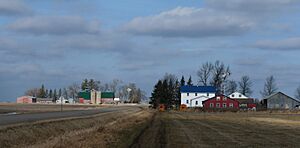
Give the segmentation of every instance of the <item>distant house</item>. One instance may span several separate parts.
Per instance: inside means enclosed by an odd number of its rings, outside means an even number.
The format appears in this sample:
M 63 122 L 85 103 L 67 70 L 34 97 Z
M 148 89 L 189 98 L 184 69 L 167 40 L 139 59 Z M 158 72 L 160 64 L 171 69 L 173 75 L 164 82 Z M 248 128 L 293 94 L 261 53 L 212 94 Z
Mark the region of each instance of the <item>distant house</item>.
M 181 104 L 185 104 L 188 107 L 202 107 L 202 101 L 206 100 L 207 99 L 215 96 L 216 92 L 216 88 L 212 86 L 189 86 L 185 85 L 187 86 L 183 86 L 180 88 L 181 96 Z
M 248 99 L 248 97 L 238 92 L 235 92 L 229 95 L 229 97 L 233 99 Z
M 207 109 L 239 109 L 239 102 L 237 100 L 233 99 L 232 99 L 229 97 L 222 95 L 218 95 L 203 101 L 202 103 L 204 108 Z
M 22 97 L 18 97 L 16 102 L 19 103 L 36 103 L 32 101 L 36 98 L 32 96 L 20 96 Z
M 52 98 L 38 98 L 31 96 L 22 96 L 17 98 L 17 103 L 33 103 L 46 104 L 50 104 L 54 103 Z
M 239 108 L 242 109 L 252 109 L 256 108 L 256 105 L 253 98 L 250 98 L 238 92 L 235 92 L 229 95 L 230 98 L 235 100 L 239 102 Z
M 298 107 L 300 105 L 300 101 L 293 98 L 281 92 L 277 92 L 277 93 L 271 95 L 263 99 L 262 102 L 265 107 L 265 108 L 270 109 L 292 109 Z

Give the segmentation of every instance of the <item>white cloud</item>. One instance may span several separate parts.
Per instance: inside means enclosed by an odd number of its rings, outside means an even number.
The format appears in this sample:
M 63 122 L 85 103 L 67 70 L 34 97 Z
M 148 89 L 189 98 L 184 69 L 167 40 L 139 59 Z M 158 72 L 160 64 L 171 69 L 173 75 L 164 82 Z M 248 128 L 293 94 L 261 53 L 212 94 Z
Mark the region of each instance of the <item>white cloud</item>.
M 264 40 L 258 41 L 255 43 L 254 47 L 262 49 L 266 49 L 283 50 L 300 50 L 300 37 L 297 37 L 293 38 L 289 38 L 281 40 Z
M 26 5 L 21 1 L 19 0 L 1 0 L 0 3 L 0 15 L 5 16 L 13 16 L 24 15 L 28 15 L 32 14 L 32 10 Z
M 256 17 L 260 17 L 268 13 L 278 13 L 278 12 L 297 5 L 294 5 L 300 2 L 297 0 L 207 0 L 205 1 L 209 8 L 216 9 L 221 11 L 223 10 L 236 12 L 253 15 Z
M 74 16 L 36 16 L 34 17 L 22 18 L 9 25 L 8 28 L 12 30 L 17 32 L 21 32 L 38 35 L 49 34 L 59 35 L 84 33 L 91 34 L 99 33 L 100 31 L 100 23 L 97 21 L 88 21 L 80 17 Z
M 198 37 L 221 36 L 231 36 L 243 34 L 254 26 L 255 24 L 249 20 L 238 16 L 222 14 L 210 9 L 200 8 L 182 7 L 178 7 L 169 11 L 163 12 L 157 15 L 145 17 L 139 17 L 135 18 L 124 26 L 122 30 L 135 34 L 156 36 L 171 37 Z

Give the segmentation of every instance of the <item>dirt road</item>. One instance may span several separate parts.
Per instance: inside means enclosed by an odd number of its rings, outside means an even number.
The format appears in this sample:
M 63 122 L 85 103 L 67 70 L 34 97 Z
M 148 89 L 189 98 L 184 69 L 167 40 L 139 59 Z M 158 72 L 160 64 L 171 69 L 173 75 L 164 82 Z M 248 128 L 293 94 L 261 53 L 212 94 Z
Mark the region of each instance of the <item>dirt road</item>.
M 300 116 L 298 115 L 293 116 L 287 115 L 274 115 L 239 113 L 196 113 L 174 112 L 164 112 L 157 115 L 151 125 L 135 141 L 131 146 L 136 148 L 137 147 L 167 147 L 171 148 L 200 147 L 299 147 L 300 143 Z

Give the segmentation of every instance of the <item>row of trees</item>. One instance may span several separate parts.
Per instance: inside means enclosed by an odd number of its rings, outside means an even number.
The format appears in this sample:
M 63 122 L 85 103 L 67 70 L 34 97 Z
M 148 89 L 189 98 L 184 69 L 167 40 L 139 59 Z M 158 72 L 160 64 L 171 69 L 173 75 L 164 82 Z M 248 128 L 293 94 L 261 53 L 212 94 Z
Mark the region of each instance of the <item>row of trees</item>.
M 26 91 L 25 94 L 26 95 L 32 96 L 40 98 L 52 98 L 55 102 L 55 100 L 59 99 L 60 96 L 62 96 L 66 98 L 76 98 L 78 93 L 80 90 L 80 88 L 78 84 L 74 83 L 72 84 L 66 88 L 52 89 L 48 89 L 43 85 L 39 88 L 32 88 Z
M 198 81 L 197 85 L 204 86 L 215 86 L 217 90 L 217 93 L 225 94 L 227 95 L 238 91 L 239 92 L 247 96 L 251 96 L 253 92 L 252 87 L 253 84 L 249 76 L 246 75 L 241 77 L 240 81 L 236 82 L 235 80 L 228 80 L 231 73 L 229 66 L 225 65 L 224 63 L 219 61 L 215 61 L 214 63 L 210 62 L 205 62 L 207 63 L 202 64 L 197 72 Z M 193 86 L 191 75 L 186 84 L 185 81 L 184 76 L 182 76 L 180 82 L 178 80 L 176 76 L 172 74 L 167 74 L 155 84 L 154 89 L 151 95 L 151 99 L 150 103 L 156 108 L 159 104 L 165 104 L 166 107 L 170 107 L 174 105 L 180 105 L 180 86 L 187 85 Z M 277 92 L 278 88 L 274 76 L 270 75 L 272 76 L 267 77 L 264 84 L 264 89 L 259 93 L 264 97 L 268 96 Z M 300 86 L 297 90 L 296 97 L 300 99 Z
M 132 103 L 136 103 L 147 100 L 146 93 L 146 92 L 137 87 L 135 83 L 131 83 L 125 84 L 122 80 L 116 79 L 115 79 L 108 83 L 103 83 L 103 84 L 99 81 L 92 79 L 84 79 L 82 83 L 81 84 L 81 90 L 91 90 L 93 89 L 99 91 L 108 91 L 115 92 L 115 95 L 121 99 L 121 100 Z M 130 91 L 127 90 L 129 89 Z
M 77 99 L 78 96 L 77 96 L 80 91 L 88 90 L 92 90 L 93 89 L 99 91 L 108 91 L 115 92 L 115 96 L 120 98 L 123 101 L 129 102 L 136 103 L 147 100 L 146 93 L 136 86 L 136 84 L 132 83 L 125 84 L 122 80 L 116 79 L 112 80 L 111 82 L 102 84 L 101 82 L 93 79 L 84 79 L 81 84 L 74 83 L 65 88 L 55 89 L 48 89 L 43 86 L 45 85 L 43 85 L 39 88 L 33 88 L 26 91 L 25 94 L 26 95 L 32 96 L 40 98 L 53 98 L 53 100 L 57 100 L 61 96 L 65 97 L 66 98 L 72 98 Z M 127 90 L 130 89 L 130 91 Z

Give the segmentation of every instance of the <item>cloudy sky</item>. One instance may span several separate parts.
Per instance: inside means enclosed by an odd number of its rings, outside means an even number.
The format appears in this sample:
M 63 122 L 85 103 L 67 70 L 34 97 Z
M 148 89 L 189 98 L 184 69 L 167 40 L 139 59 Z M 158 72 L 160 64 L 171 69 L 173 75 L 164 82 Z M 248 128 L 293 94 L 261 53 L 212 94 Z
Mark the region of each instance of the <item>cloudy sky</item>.
M 254 97 L 260 97 L 259 91 L 263 88 L 264 79 L 270 75 L 274 75 L 280 90 L 294 97 L 295 90 L 300 84 L 300 26 L 300 0 L 180 0 L 130 0 L 125 1 L 113 0 L 0 0 L 0 57 L 0 101 L 14 101 L 16 97 L 22 95 L 27 88 L 38 87 L 43 83 L 47 88 L 58 88 L 65 87 L 74 82 L 80 82 L 85 78 L 93 78 L 103 82 L 107 82 L 115 78 L 121 79 L 127 82 L 135 82 L 138 86 L 147 91 L 149 96 L 155 82 L 167 72 L 178 76 L 193 77 L 193 82 L 197 82 L 196 71 L 203 62 L 219 60 L 230 66 L 232 73 L 230 79 L 239 80 L 242 75 L 249 75 L 253 82 Z

